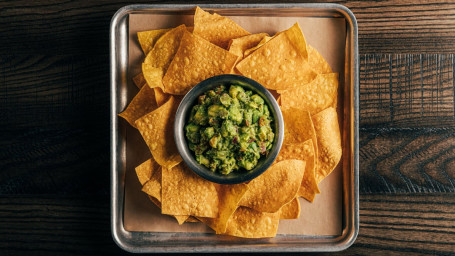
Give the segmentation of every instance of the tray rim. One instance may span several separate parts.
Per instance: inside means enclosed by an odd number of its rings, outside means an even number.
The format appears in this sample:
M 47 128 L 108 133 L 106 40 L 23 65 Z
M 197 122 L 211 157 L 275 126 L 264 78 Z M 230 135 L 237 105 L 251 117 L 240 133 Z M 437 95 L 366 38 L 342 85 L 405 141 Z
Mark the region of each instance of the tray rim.
M 291 4 L 163 4 L 135 4 L 122 7 L 113 15 L 110 25 L 110 100 L 110 131 L 111 143 L 110 147 L 111 219 L 111 234 L 116 244 L 125 251 L 138 253 L 187 252 L 316 252 L 345 250 L 353 244 L 357 237 L 359 229 L 359 146 L 359 83 L 358 30 L 357 21 L 353 13 L 346 7 L 340 4 L 322 3 L 293 3 Z M 353 195 L 347 199 L 352 200 L 351 219 L 341 236 L 316 236 L 320 238 L 335 238 L 333 244 L 322 243 L 309 246 L 293 247 L 288 244 L 258 247 L 254 247 L 250 245 L 240 246 L 212 246 L 197 248 L 191 246 L 171 247 L 162 246 L 158 247 L 139 247 L 134 244 L 146 240 L 136 241 L 138 239 L 131 233 L 142 233 L 150 237 L 158 237 L 152 232 L 134 232 L 126 231 L 123 226 L 123 218 L 124 184 L 119 184 L 118 170 L 119 162 L 118 152 L 120 151 L 117 137 L 118 133 L 117 104 L 118 77 L 117 58 L 116 54 L 118 37 L 117 28 L 121 23 L 131 12 L 150 9 L 170 9 L 175 10 L 193 8 L 197 6 L 210 9 L 246 9 L 250 8 L 277 9 L 299 8 L 304 9 L 324 9 L 339 13 L 347 21 L 347 25 L 351 31 L 346 34 L 350 36 L 350 61 L 351 103 L 353 108 L 350 112 L 352 152 L 351 164 L 352 174 L 350 181 L 353 185 L 347 193 Z M 162 235 L 167 233 L 158 233 Z

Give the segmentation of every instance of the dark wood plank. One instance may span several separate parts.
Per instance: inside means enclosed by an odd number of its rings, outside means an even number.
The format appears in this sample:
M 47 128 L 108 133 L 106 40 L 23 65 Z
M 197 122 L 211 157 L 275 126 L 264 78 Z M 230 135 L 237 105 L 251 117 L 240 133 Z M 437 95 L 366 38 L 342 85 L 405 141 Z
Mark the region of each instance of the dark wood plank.
M 34 194 L 38 193 L 63 194 L 84 193 L 107 194 L 109 190 L 109 84 L 108 56 L 99 56 L 95 58 L 90 56 L 59 55 L 53 56 L 41 55 L 11 55 L 0 57 L 0 124 L 0 194 Z
M 14 196 L 8 197 L 2 196 L 0 200 L 0 252 L 4 255 L 106 255 L 122 255 L 126 254 L 116 246 L 110 235 L 109 215 L 109 204 L 108 197 L 86 197 L 32 196 Z M 450 255 L 455 249 L 455 193 L 444 193 L 436 196 L 429 194 L 390 194 L 380 195 L 362 194 L 360 198 L 360 230 L 358 238 L 352 247 L 337 255 L 384 255 L 423 254 Z
M 453 139 L 455 130 L 454 93 L 454 74 L 455 70 L 453 54 L 403 54 L 399 55 L 379 54 L 366 54 L 361 56 L 360 63 L 360 183 L 361 192 L 455 192 L 454 151 L 455 142 Z
M 427 194 L 386 194 L 382 195 L 362 194 L 360 198 L 360 229 L 359 235 L 353 247 L 344 252 L 347 255 L 421 255 L 425 254 L 438 255 L 452 255 L 455 250 L 455 194 L 451 193 L 446 193 L 437 195 Z
M 384 192 L 388 193 L 407 192 L 413 193 L 426 192 L 455 192 L 455 129 L 435 129 L 431 128 L 425 129 L 371 129 L 366 128 L 360 130 L 360 150 L 359 154 L 360 170 L 360 189 L 362 192 L 373 193 Z
M 0 197 L 0 254 L 5 255 L 118 255 L 126 254 L 116 246 L 111 237 L 109 219 L 110 218 L 108 197 L 84 198 L 69 198 L 55 197 L 45 198 L 29 196 L 30 197 Z
M 365 54 L 360 57 L 360 127 L 455 127 L 454 96 L 454 88 L 455 58 L 453 54 L 402 54 L 398 55 L 380 54 Z
M 13 6 L 9 1 L 0 1 L 0 35 L 9 40 L 3 40 L 0 46 L 0 54 L 31 52 L 42 54 L 65 54 L 69 53 L 88 54 L 108 54 L 109 30 L 110 19 L 119 8 L 130 3 L 122 1 L 79 1 L 75 2 L 46 0 L 46 1 L 23 1 L 16 1 Z M 356 16 L 359 24 L 359 45 L 361 53 L 452 53 L 455 46 L 455 4 L 450 2 L 430 1 L 406 1 L 392 0 L 388 1 L 334 1 L 350 8 Z M 165 2 L 156 0 L 149 1 L 139 0 L 134 3 L 179 3 L 179 1 L 169 1 Z M 213 1 L 198 1 L 197 3 L 213 3 Z M 319 0 L 318 2 L 335 2 L 326 0 Z M 246 2 L 237 0 L 229 3 Z M 275 1 L 261 0 L 265 3 Z M 284 1 L 291 3 L 296 1 Z
M 340 2 L 352 10 L 356 17 L 359 25 L 359 47 L 361 53 L 429 53 L 452 53 L 455 46 L 455 6 L 453 2 L 449 1 L 444 2 L 435 0 L 427 1 L 409 1 L 388 0 L 384 1 L 344 1 Z

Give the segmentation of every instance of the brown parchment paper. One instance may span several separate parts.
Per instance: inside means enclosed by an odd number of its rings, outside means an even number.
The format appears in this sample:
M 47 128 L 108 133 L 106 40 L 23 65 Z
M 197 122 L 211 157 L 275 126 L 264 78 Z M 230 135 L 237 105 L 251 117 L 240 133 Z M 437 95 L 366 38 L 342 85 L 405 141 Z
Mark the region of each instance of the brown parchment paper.
M 127 143 L 125 189 L 124 218 L 124 226 L 127 231 L 178 232 L 202 232 L 212 233 L 214 232 L 203 223 L 186 223 L 180 226 L 173 217 L 162 215 L 159 208 L 155 206 L 141 190 L 141 186 L 135 173 L 134 168 L 152 156 L 137 130 L 128 126 L 125 133 Z M 327 61 L 335 72 L 340 73 L 340 88 L 344 87 L 344 59 L 346 35 L 346 26 L 344 18 L 283 17 L 264 17 L 228 16 L 248 31 L 252 33 L 266 32 L 272 35 L 277 32 L 290 28 L 296 21 L 300 25 L 308 43 L 317 49 Z M 300 218 L 295 220 L 280 220 L 278 234 L 323 235 L 340 235 L 342 228 L 342 172 L 340 163 L 337 168 L 325 179 L 319 184 L 321 192 L 311 204 L 300 197 L 301 207 Z M 144 56 L 138 43 L 136 33 L 140 31 L 163 28 L 169 28 L 184 24 L 188 26 L 193 26 L 193 16 L 146 14 L 134 14 L 129 16 L 129 50 L 128 89 L 127 96 L 129 102 L 138 90 L 132 82 L 132 77 L 141 72 L 141 66 Z M 342 103 L 340 103 L 338 109 L 340 125 L 342 121 Z

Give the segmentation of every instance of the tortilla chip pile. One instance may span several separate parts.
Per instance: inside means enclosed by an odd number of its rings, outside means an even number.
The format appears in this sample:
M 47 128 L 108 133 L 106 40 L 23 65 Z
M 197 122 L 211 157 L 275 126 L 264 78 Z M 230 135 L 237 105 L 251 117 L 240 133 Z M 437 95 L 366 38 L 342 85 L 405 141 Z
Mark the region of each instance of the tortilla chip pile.
M 181 224 L 185 222 L 204 222 L 217 233 L 249 238 L 275 237 L 277 231 L 279 219 L 299 219 L 300 207 L 298 196 L 312 202 L 319 191 L 318 184 L 334 170 L 341 157 L 341 140 L 336 110 L 337 100 L 338 77 L 315 48 L 308 45 L 298 24 L 271 37 L 267 33 L 251 34 L 228 18 L 196 8 L 193 27 L 179 26 L 175 28 L 138 32 L 138 40 L 145 55 L 141 74 L 136 75 L 133 80 L 140 90 L 125 110 L 119 115 L 140 131 L 153 157 L 136 167 L 136 173 L 144 191 L 155 205 L 161 208 L 161 213 L 172 216 Z M 285 135 L 282 148 L 274 164 L 264 173 L 248 183 L 232 185 L 222 185 L 210 182 L 196 175 L 183 163 L 175 145 L 172 132 L 175 113 L 182 96 L 198 83 L 210 77 L 221 74 L 239 74 L 256 80 L 276 95 L 281 107 L 285 125 Z

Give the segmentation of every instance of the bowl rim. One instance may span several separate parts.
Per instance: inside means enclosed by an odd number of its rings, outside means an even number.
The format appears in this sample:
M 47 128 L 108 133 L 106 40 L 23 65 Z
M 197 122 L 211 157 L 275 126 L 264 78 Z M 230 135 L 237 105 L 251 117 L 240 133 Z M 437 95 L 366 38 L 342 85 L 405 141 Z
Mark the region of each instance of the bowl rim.
M 178 151 L 183 160 L 192 171 L 203 178 L 212 182 L 223 184 L 236 184 L 249 181 L 257 177 L 266 171 L 270 167 L 277 157 L 282 145 L 284 137 L 284 122 L 280 107 L 271 92 L 256 81 L 245 76 L 230 74 L 224 74 L 211 77 L 202 81 L 188 91 L 181 101 L 176 112 L 174 124 L 174 140 Z M 239 85 L 260 95 L 266 102 L 269 107 L 270 111 L 274 118 L 274 124 L 275 136 L 272 148 L 269 153 L 265 158 L 261 158 L 260 162 L 251 170 L 247 172 L 237 172 L 226 175 L 211 171 L 207 168 L 197 162 L 192 151 L 188 148 L 188 144 L 184 132 L 184 127 L 187 122 L 188 116 L 198 97 L 198 96 L 215 87 L 230 82 L 234 82 Z

